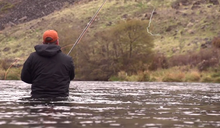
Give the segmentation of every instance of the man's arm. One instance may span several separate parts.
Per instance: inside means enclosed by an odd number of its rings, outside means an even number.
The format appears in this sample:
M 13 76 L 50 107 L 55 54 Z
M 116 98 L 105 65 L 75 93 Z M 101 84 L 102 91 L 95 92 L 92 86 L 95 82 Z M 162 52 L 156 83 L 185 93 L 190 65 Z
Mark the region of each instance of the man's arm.
M 32 84 L 31 71 L 31 57 L 30 55 L 23 65 L 22 71 L 21 74 L 21 80 L 27 83 Z

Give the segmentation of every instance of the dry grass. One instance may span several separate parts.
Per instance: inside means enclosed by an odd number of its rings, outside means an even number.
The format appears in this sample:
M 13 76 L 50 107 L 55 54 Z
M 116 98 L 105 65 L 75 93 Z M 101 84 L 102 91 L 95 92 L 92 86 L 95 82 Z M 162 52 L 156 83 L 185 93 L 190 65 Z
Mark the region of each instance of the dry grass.
M 184 73 L 179 71 L 174 71 L 176 72 L 170 72 L 165 74 L 162 80 L 164 82 L 184 82 L 185 74 Z
M 214 10 L 218 7 L 213 5 L 211 9 L 204 5 L 196 10 L 191 10 L 189 6 L 183 7 L 178 10 L 179 13 L 175 13 L 178 11 L 171 8 L 170 5 L 175 0 L 171 0 L 164 2 L 153 1 L 145 3 L 146 1 L 139 2 L 130 1 L 126 3 L 122 1 L 116 1 L 114 0 L 110 2 L 109 1 L 104 5 L 97 19 L 89 29 L 88 33 L 93 33 L 102 29 L 104 29 L 109 22 L 112 22 L 113 24 L 119 20 L 123 19 L 123 15 L 127 15 L 127 18 L 146 18 L 145 15 L 150 15 L 153 7 L 156 7 L 156 13 L 153 17 L 151 26 L 150 31 L 155 34 L 160 34 L 159 36 L 155 36 L 155 50 L 166 54 L 171 56 L 172 55 L 181 52 L 186 52 L 191 49 L 198 49 L 200 44 L 205 42 L 204 38 L 213 38 L 218 33 L 220 28 L 219 24 L 215 24 L 215 20 L 218 18 L 208 19 L 211 21 L 205 21 L 207 18 L 207 16 L 212 17 L 216 17 Z M 76 23 L 78 26 L 82 26 L 80 30 L 76 30 L 79 34 L 82 28 L 84 28 L 96 11 L 103 1 L 93 1 L 85 4 L 77 4 L 56 12 L 47 16 L 26 23 L 11 27 L 6 29 L 0 33 L 1 47 L 1 57 L 21 57 L 29 55 L 30 52 L 34 51 L 33 46 L 37 44 L 41 43 L 41 36 L 44 31 L 48 29 L 54 29 L 58 31 L 58 33 L 60 28 L 57 30 L 57 25 L 62 24 L 64 28 L 74 29 L 72 28 Z M 12 49 L 6 52 L 3 52 L 3 49 L 7 46 Z M 206 31 L 202 30 L 203 25 L 207 26 Z M 171 26 L 176 26 L 171 28 L 170 32 L 166 30 Z M 191 26 L 186 24 L 189 20 L 191 22 Z M 190 35 L 189 31 L 193 31 L 194 33 Z M 203 11 L 203 13 L 196 15 L 194 15 L 201 12 L 199 11 Z M 182 16 L 186 12 L 187 17 Z M 17 52 L 13 52 L 13 51 L 18 48 Z M 189 47 L 188 44 L 192 44 Z M 19 45 L 21 47 L 16 47 Z M 73 38 L 73 42 L 75 41 Z
M 198 71 L 193 70 L 187 73 L 185 78 L 185 82 L 196 82 L 200 81 L 201 77 L 201 73 Z

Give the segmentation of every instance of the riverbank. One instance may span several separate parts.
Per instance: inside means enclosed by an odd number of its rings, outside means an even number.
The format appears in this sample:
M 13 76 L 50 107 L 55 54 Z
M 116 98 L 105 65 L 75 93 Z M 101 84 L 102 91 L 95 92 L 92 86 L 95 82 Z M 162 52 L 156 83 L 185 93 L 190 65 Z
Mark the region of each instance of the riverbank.
M 198 71 L 198 69 L 192 69 L 188 66 L 181 66 L 183 67 L 177 66 L 179 67 L 175 67 L 168 69 L 160 69 L 156 71 L 145 71 L 143 72 L 141 71 L 136 74 L 129 75 L 125 72 L 123 71 L 119 72 L 117 76 L 114 76 L 109 79 L 111 81 L 140 81 L 145 82 L 143 81 L 158 82 L 192 82 L 211 83 L 219 83 L 220 81 L 220 74 L 218 70 L 216 69 L 210 69 L 206 71 L 201 71 L 203 72 Z
M 220 73 L 219 69 L 215 68 L 211 68 L 205 71 L 200 71 L 197 69 L 193 69 L 188 66 L 177 66 L 172 68 L 166 69 L 159 69 L 155 71 L 140 71 L 135 74 L 130 74 L 130 75 L 124 71 L 122 71 L 118 72 L 118 75 L 112 76 L 110 77 L 108 81 L 122 81 L 141 82 L 192 82 L 211 83 L 220 83 Z M 3 80 L 20 80 L 21 67 L 17 68 L 16 67 L 12 67 L 5 70 L 0 70 L 0 79 Z M 80 78 L 77 78 L 77 74 L 76 73 L 76 78 L 73 80 L 78 81 L 87 81 Z

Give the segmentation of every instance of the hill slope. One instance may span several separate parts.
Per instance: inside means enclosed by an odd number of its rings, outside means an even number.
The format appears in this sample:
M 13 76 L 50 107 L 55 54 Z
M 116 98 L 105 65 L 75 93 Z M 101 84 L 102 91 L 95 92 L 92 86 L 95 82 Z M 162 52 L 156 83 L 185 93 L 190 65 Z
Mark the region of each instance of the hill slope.
M 104 6 L 96 20 L 90 28 L 86 36 L 91 35 L 95 32 L 110 27 L 120 20 L 126 20 L 136 18 L 143 20 L 149 20 L 152 12 L 155 7 L 155 11 L 152 20 L 150 30 L 153 34 L 155 39 L 155 49 L 157 52 L 164 53 L 167 55 L 171 55 L 179 53 L 187 53 L 187 51 L 199 49 L 202 44 L 209 44 L 212 38 L 219 35 L 220 29 L 219 0 L 168 0 L 165 2 L 158 0 L 138 1 L 123 1 L 109 0 Z M 57 30 L 61 38 L 67 34 L 71 35 L 71 33 L 62 32 L 62 28 L 68 28 L 71 32 L 80 34 L 81 32 L 102 3 L 102 0 L 89 0 L 90 2 L 82 0 L 71 6 L 72 0 L 64 0 L 61 2 L 58 0 L 42 0 L 38 3 L 31 3 L 38 1 L 23 0 L 19 1 L 27 3 L 15 3 L 15 7 L 8 10 L 10 12 L 1 14 L 2 18 L 0 19 L 1 24 L 8 23 L 0 33 L 0 42 L 1 40 L 0 55 L 3 58 L 25 58 L 30 52 L 34 51 L 33 46 L 37 44 L 41 43 L 42 33 L 48 29 L 53 29 Z M 32 14 L 16 15 L 16 12 L 20 12 L 28 8 Z M 73 39 L 69 41 L 69 44 L 74 43 L 77 37 L 73 35 Z M 51 6 L 51 2 L 53 9 L 49 10 L 46 6 Z M 36 5 L 38 6 L 29 7 L 29 5 Z M 9 0 L 14 2 L 17 0 Z M 62 46 L 62 39 L 61 44 Z
M 71 4 L 75 1 L 73 0 L 61 0 L 63 1 L 57 0 L 15 0 L 0 0 L 0 9 L 1 7 L 0 14 L 0 18 L 1 16 L 0 23 L 0 30 L 2 30 L 6 27 L 11 26 L 22 23 L 30 21 L 47 15 L 50 14 L 56 10 L 60 10 L 66 4 Z

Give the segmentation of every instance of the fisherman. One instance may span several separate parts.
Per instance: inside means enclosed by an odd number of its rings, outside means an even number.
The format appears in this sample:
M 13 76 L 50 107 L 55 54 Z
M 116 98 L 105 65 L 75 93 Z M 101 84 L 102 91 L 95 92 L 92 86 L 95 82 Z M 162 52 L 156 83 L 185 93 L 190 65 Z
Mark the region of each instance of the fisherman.
M 69 95 L 69 87 L 70 81 L 74 79 L 75 76 L 74 67 L 73 61 L 71 57 L 62 53 L 61 48 L 59 45 L 59 40 L 58 33 L 54 30 L 48 30 L 44 32 L 43 37 L 43 44 L 39 45 L 37 45 L 34 47 L 36 51 L 30 54 L 30 55 L 25 62 L 21 73 L 21 80 L 29 84 L 33 84 L 31 86 L 31 97 L 34 98 L 47 98 L 68 97 Z

